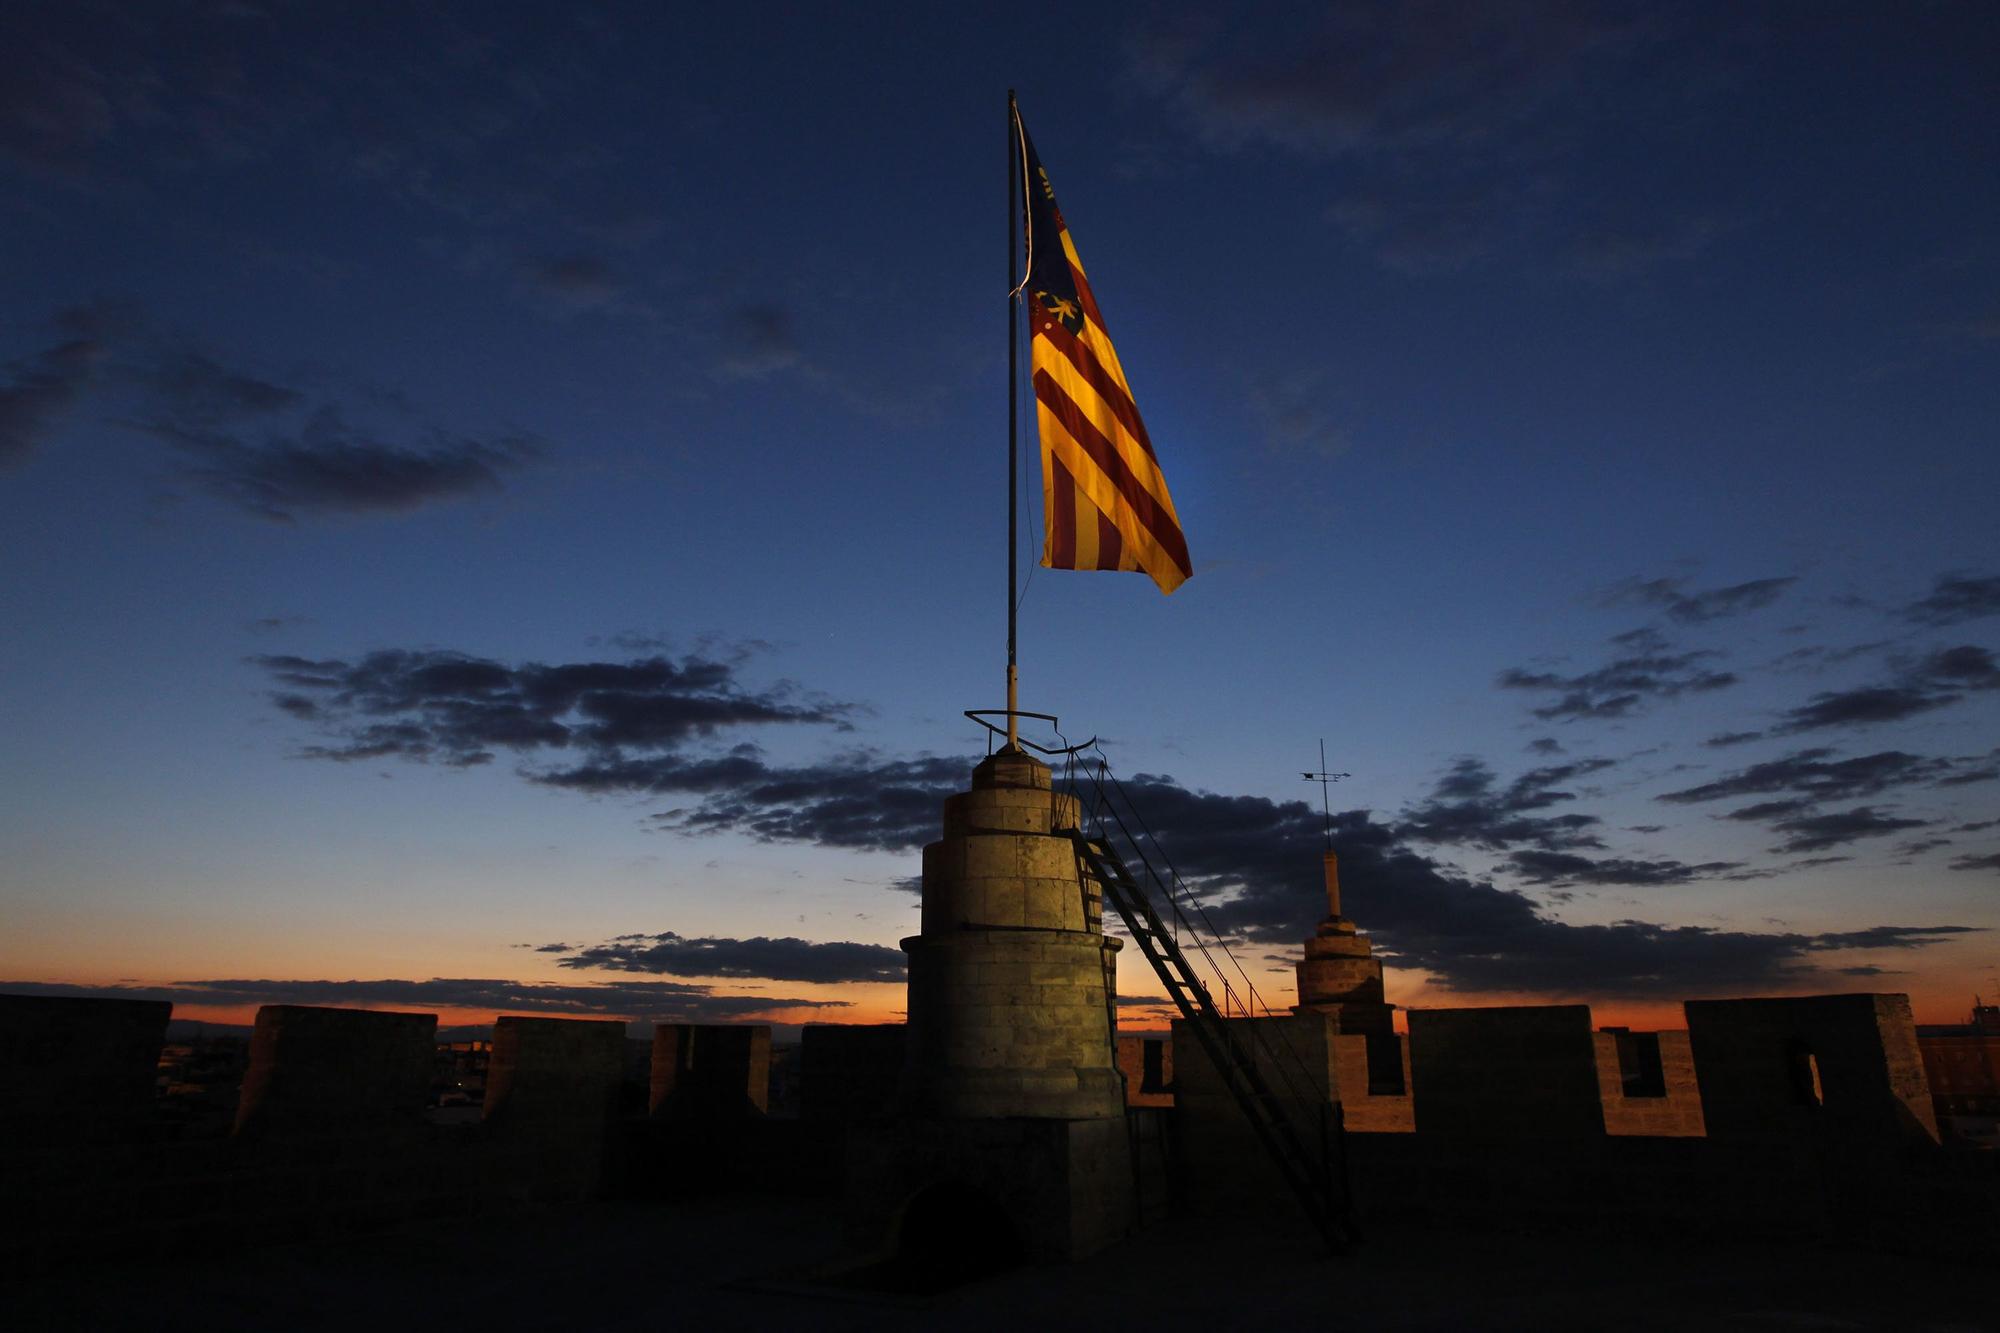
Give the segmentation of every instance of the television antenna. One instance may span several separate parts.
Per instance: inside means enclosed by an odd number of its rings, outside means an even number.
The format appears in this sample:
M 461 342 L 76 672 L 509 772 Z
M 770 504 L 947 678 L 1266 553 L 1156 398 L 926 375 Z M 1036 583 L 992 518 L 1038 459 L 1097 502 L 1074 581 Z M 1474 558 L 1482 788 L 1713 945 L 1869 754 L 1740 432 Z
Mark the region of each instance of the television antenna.
M 1327 771 L 1323 737 L 1319 742 L 1320 761 L 1319 772 L 1305 772 L 1301 775 L 1305 780 L 1318 782 L 1322 788 L 1324 832 L 1327 851 L 1332 850 L 1329 788 L 1332 783 L 1353 775 L 1345 772 L 1334 773 Z

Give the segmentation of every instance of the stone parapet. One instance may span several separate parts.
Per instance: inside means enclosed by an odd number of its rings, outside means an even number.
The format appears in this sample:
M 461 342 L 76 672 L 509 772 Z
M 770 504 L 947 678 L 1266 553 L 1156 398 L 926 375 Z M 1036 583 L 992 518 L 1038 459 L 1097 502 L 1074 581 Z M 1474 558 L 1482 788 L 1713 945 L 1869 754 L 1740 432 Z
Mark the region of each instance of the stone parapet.
M 1606 1132 L 1590 1013 L 1584 1004 L 1453 1009 L 1412 1009 L 1409 1015 L 1412 1089 L 1417 1132 L 1487 1138 L 1591 1137 Z
M 1857 993 L 1832 995 L 1689 1001 L 1684 1004 L 1707 1132 L 1710 1136 L 1831 1135 L 1863 1140 L 1937 1142 L 1938 1129 L 1907 995 Z
M 1688 1032 L 1637 1032 L 1607 1029 L 1593 1034 L 1600 1092 L 1607 1134 L 1628 1136 L 1699 1137 L 1705 1134 L 1699 1089 Z
M 72 1139 L 115 1130 L 150 1113 L 152 1106 L 155 1072 L 172 1006 L 169 1002 L 71 997 L 0 995 L 0 1129 L 10 1136 Z
M 503 1016 L 496 1019 L 481 1118 L 488 1123 L 504 1127 L 546 1125 L 581 1131 L 602 1130 L 616 1114 L 625 1058 L 624 1025 L 622 1021 Z
M 656 1119 L 727 1120 L 766 1114 L 769 1104 L 771 1028 L 767 1025 L 723 1025 L 661 1024 L 655 1027 L 652 1051 L 649 1114 Z
M 435 1064 L 436 1015 L 270 1004 L 257 1013 L 235 1126 L 237 1136 L 301 1136 L 366 1134 L 419 1123 L 427 1102 Z

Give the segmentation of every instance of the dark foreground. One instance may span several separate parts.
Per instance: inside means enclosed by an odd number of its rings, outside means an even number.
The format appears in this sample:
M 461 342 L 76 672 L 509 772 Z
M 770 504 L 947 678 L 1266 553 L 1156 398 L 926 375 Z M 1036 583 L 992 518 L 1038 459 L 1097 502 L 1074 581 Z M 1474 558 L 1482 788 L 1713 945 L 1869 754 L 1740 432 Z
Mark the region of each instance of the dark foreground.
M 242 1249 L 195 1260 L 82 1264 L 0 1289 L 0 1328 L 25 1330 L 504 1329 L 1224 1329 L 1248 1327 L 1443 1330 L 2000 1330 L 2000 1284 L 1993 1265 L 1805 1247 L 1639 1243 L 1563 1235 L 1499 1235 L 1410 1227 L 1378 1231 L 1353 1255 L 1328 1258 L 1285 1220 L 1210 1236 L 1190 1224 L 1159 1225 L 1083 1264 L 999 1273 L 929 1297 L 827 1287 L 822 1275 L 839 1255 L 839 1205 L 823 1199 L 742 1197 L 598 1204 L 414 1225 L 336 1241 Z

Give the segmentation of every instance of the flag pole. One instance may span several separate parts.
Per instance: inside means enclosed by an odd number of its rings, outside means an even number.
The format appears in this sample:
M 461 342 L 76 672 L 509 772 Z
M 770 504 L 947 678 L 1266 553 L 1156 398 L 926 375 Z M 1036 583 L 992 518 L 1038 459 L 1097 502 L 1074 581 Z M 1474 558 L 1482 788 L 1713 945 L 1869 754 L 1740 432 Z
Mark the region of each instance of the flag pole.
M 1015 91 L 1008 89 L 1008 269 L 1007 326 L 1008 364 L 1008 543 L 1007 566 L 1007 654 L 1006 693 L 1007 750 L 1018 751 L 1017 591 L 1018 483 L 1017 368 L 1016 238 L 1021 185 L 1017 184 L 1016 111 Z

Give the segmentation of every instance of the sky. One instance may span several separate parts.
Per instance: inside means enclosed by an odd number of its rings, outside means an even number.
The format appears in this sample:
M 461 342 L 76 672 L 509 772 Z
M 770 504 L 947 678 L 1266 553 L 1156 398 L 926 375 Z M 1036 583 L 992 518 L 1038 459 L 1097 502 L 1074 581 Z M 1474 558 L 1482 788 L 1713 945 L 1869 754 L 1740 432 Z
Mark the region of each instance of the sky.
M 1196 573 L 1169 598 L 1139 575 L 1036 570 L 1039 488 L 1024 471 L 1021 702 L 1103 753 L 1281 1006 L 1299 944 L 1320 916 L 1318 746 L 1325 739 L 1347 911 L 1376 940 L 1397 1005 L 1589 1002 L 1598 1021 L 1677 1027 L 1680 999 L 1745 994 L 1906 991 L 1921 1022 L 1952 1022 L 2000 986 L 2000 88 L 2000 12 L 1980 4 L 1330 4 L 1227 15 L 1211 7 L 118 4 L 12 2 L 0 24 L 0 990 L 173 998 L 178 1016 L 237 1022 L 273 1001 L 674 1021 L 871 1022 L 898 1018 L 919 851 L 987 742 L 961 711 L 1005 702 L 1007 89 L 1017 91 L 1174 495 Z M 1128 949 L 1120 989 L 1159 993 Z

